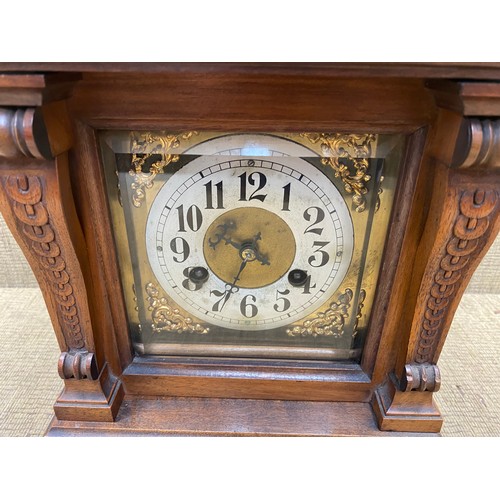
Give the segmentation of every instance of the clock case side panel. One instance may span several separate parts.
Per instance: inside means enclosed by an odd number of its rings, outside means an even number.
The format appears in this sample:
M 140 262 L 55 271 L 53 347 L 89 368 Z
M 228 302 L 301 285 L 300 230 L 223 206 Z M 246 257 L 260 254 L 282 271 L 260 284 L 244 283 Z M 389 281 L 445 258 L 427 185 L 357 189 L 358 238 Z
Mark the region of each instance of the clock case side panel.
M 108 325 L 105 335 L 97 341 L 102 343 L 114 373 L 120 375 L 133 359 L 133 349 L 130 339 L 128 322 L 114 236 L 112 228 L 101 157 L 98 144 L 97 131 L 75 117 L 73 124 L 76 132 L 75 146 L 71 158 L 75 166 L 72 170 L 72 183 L 77 209 L 87 241 L 87 249 L 98 288 L 94 299 L 99 305 L 100 321 Z
M 7 102 L 14 106 L 0 110 L 0 159 L 2 175 L 2 212 L 13 234 L 24 253 L 37 279 L 51 319 L 61 351 L 57 368 L 65 386 L 54 406 L 55 415 L 63 419 L 80 418 L 86 420 L 113 420 L 123 397 L 123 386 L 110 369 L 109 358 L 96 338 L 104 337 L 105 324 L 98 323 L 94 299 L 96 287 L 87 252 L 87 244 L 75 207 L 70 177 L 73 166 L 68 153 L 74 143 L 65 99 L 52 101 L 49 94 L 38 106 L 31 108 L 16 108 L 17 96 L 7 95 Z M 21 76 L 18 81 L 26 86 L 28 94 L 33 82 L 27 77 Z M 8 79 L 0 84 L 0 94 L 5 100 L 4 85 L 10 85 Z M 47 81 L 37 79 L 35 87 L 49 85 Z M 56 93 L 57 98 L 64 97 Z
M 372 313 L 368 327 L 368 333 L 361 361 L 361 368 L 373 379 L 374 385 L 386 376 L 396 357 L 394 344 L 401 341 L 397 326 L 404 309 L 412 307 L 407 302 L 409 280 L 408 276 L 416 259 L 417 244 L 422 235 L 430 201 L 430 193 L 428 186 L 430 172 L 426 174 L 422 168 L 422 161 L 428 141 L 428 127 L 423 127 L 407 137 L 407 143 L 405 153 L 401 160 L 401 170 L 398 180 L 393 211 L 391 215 L 384 254 L 378 280 Z

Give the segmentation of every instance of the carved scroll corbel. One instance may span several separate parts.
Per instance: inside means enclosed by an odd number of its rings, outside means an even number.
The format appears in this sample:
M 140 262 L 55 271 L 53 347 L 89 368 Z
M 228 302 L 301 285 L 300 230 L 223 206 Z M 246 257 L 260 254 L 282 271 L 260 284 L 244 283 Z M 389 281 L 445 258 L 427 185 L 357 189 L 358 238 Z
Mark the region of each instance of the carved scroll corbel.
M 456 310 L 471 276 L 497 235 L 500 227 L 500 120 L 466 118 L 443 113 L 442 121 L 437 124 L 433 145 L 427 159 L 426 172 L 433 177 L 433 186 L 428 218 L 417 251 L 419 258 L 413 272 L 408 294 L 414 307 L 410 316 L 402 316 L 401 329 L 408 333 L 408 340 L 403 342 L 394 370 L 376 391 L 373 406 L 380 428 L 388 430 L 421 430 L 435 433 L 441 429 L 442 418 L 433 400 L 433 393 L 440 389 L 441 378 L 437 363 Z M 451 148 L 450 141 L 455 141 Z
M 407 359 L 410 363 L 427 364 L 436 362 L 451 322 L 453 315 L 467 284 L 485 252 L 498 234 L 500 206 L 500 180 L 497 168 L 500 167 L 500 120 L 464 118 L 457 136 L 457 143 L 448 169 L 442 166 L 436 176 L 446 181 L 446 197 L 438 191 L 443 189 L 443 183 L 436 183 L 436 203 L 430 214 L 439 212 L 441 216 L 436 226 L 432 214 L 427 232 L 436 235 L 421 284 L 418 302 L 424 306 L 416 312 L 412 326 L 413 348 Z
M 0 109 L 0 209 L 11 231 L 24 252 L 40 285 L 62 352 L 59 369 L 60 378 L 87 378 L 93 380 L 98 376 L 94 350 L 92 329 L 86 294 L 86 288 L 81 266 L 75 249 L 81 239 L 73 239 L 78 230 L 68 224 L 68 214 L 63 207 L 62 191 L 70 191 L 65 154 L 53 161 L 42 117 L 37 107 L 17 110 Z

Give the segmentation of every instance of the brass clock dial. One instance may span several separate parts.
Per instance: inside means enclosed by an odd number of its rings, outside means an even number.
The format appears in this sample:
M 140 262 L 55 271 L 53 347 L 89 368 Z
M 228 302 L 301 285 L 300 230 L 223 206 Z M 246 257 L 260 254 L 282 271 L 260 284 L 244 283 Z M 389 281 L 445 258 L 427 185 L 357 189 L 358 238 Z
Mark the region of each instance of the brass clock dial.
M 281 156 L 276 158 L 239 156 L 221 157 L 215 156 L 198 156 L 175 173 L 158 192 L 149 212 L 146 227 L 147 253 L 152 270 L 159 284 L 178 305 L 207 323 L 231 329 L 255 331 L 279 328 L 305 317 L 326 302 L 338 288 L 348 271 L 354 247 L 354 231 L 349 211 L 341 194 L 322 172 L 303 158 Z

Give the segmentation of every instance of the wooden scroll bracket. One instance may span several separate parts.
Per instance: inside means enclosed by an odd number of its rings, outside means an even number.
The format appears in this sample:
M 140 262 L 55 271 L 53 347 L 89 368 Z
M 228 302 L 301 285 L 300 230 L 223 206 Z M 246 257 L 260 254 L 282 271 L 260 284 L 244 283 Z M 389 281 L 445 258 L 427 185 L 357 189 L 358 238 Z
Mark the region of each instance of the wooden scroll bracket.
M 417 250 L 421 264 L 413 270 L 408 298 L 408 308 L 400 323 L 399 353 L 393 370 L 383 384 L 376 390 L 372 404 L 381 430 L 439 432 L 443 420 L 431 396 L 439 389 L 441 380 L 437 362 L 458 304 L 473 273 L 500 230 L 500 120 L 477 117 L 465 117 L 453 110 L 441 109 L 425 156 L 423 168 L 432 173 L 433 183 L 432 198 L 424 231 Z M 500 84 L 497 92 L 500 97 Z
M 65 389 L 54 406 L 58 419 L 89 420 L 113 420 L 118 410 L 123 394 L 121 384 L 111 373 L 101 351 L 95 342 L 95 332 L 88 298 L 92 288 L 85 243 L 73 202 L 67 151 L 73 144 L 64 101 L 57 101 L 42 107 L 0 108 L 0 209 L 10 230 L 23 251 L 39 283 L 62 353 L 59 360 L 58 373 L 65 382 Z

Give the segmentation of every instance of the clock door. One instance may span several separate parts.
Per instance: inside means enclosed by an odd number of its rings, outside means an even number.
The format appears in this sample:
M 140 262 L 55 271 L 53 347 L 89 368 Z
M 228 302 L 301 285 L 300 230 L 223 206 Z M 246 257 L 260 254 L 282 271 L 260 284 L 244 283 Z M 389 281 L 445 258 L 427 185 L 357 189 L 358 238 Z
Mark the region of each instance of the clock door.
M 380 268 L 404 140 L 403 136 L 328 134 L 264 134 L 189 132 L 105 132 L 100 136 L 108 191 L 132 339 L 138 354 L 332 360 L 360 360 Z

